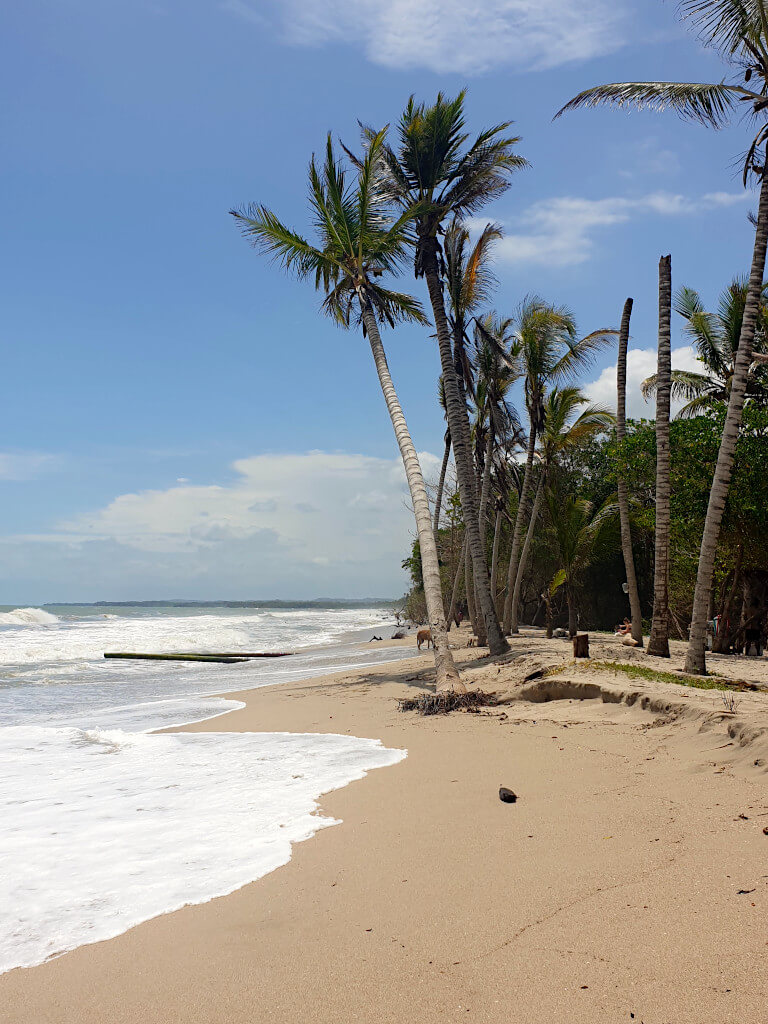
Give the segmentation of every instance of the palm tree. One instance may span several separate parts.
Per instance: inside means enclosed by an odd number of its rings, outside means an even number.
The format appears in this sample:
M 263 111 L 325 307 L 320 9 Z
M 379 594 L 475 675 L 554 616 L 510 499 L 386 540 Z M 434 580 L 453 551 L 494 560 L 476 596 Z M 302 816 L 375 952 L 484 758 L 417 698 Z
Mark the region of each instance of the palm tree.
M 552 390 L 545 399 L 542 433 L 539 440 L 539 453 L 540 471 L 534 501 L 521 554 L 513 598 L 514 608 L 519 606 L 521 590 L 545 489 L 551 472 L 560 455 L 609 428 L 614 424 L 615 418 L 609 411 L 588 405 L 588 401 L 579 389 L 571 386 Z
M 651 631 L 647 649 L 649 655 L 669 658 L 669 571 L 671 468 L 670 433 L 671 351 L 671 256 L 662 256 L 659 263 L 659 318 L 656 427 L 655 557 L 654 564 L 654 598 Z
M 466 405 L 461 393 L 455 367 L 451 327 L 448 320 L 443 289 L 445 264 L 439 237 L 448 218 L 469 216 L 508 189 L 511 173 L 527 164 L 514 150 L 520 139 L 506 134 L 510 123 L 498 124 L 482 132 L 468 145 L 463 111 L 465 92 L 451 100 L 439 93 L 433 105 L 417 104 L 411 96 L 398 126 L 399 140 L 398 151 L 386 151 L 393 194 L 400 206 L 415 218 L 415 275 L 426 279 L 437 337 L 446 394 L 448 418 L 475 582 L 492 655 L 508 652 L 508 645 L 501 631 L 492 598 L 484 547 L 478 524 L 478 508 Z
M 642 613 L 634 561 L 629 508 L 629 496 L 623 469 L 619 474 L 617 482 L 617 492 L 620 520 L 622 549 L 625 568 L 632 623 L 631 636 L 641 648 L 643 639 Z M 633 305 L 633 298 L 628 298 L 625 303 L 620 328 L 617 367 L 617 403 L 616 434 L 617 442 L 620 448 L 620 459 L 624 460 L 623 445 L 626 434 L 626 379 L 627 357 L 630 324 Z
M 390 373 L 378 326 L 382 321 L 392 326 L 402 320 L 426 321 L 420 305 L 413 297 L 385 289 L 379 281 L 380 276 L 397 272 L 404 261 L 412 218 L 408 211 L 395 221 L 387 215 L 387 194 L 382 187 L 381 168 L 385 131 L 372 135 L 356 181 L 348 183 L 345 171 L 335 158 L 330 133 L 322 169 L 312 157 L 309 169 L 309 199 L 318 244 L 313 244 L 287 226 L 264 205 L 252 204 L 241 211 L 231 211 L 254 246 L 300 278 L 313 280 L 315 287 L 326 292 L 322 310 L 348 329 L 353 319 L 369 342 L 380 383 L 402 457 L 414 509 L 421 556 L 424 591 L 434 644 L 437 689 L 464 692 L 448 643 L 437 550 L 432 528 L 428 498 L 421 468 Z
M 569 615 L 569 634 L 572 638 L 577 633 L 576 597 L 581 575 L 593 560 L 599 542 L 604 538 L 606 531 L 615 519 L 617 507 L 609 503 L 596 512 L 592 502 L 569 493 L 564 494 L 557 488 L 547 488 L 546 493 L 549 516 L 553 529 L 556 549 L 561 567 L 548 588 L 550 601 L 559 586 L 564 585 Z
M 534 296 L 529 296 L 522 303 L 516 318 L 515 344 L 523 369 L 525 399 L 529 422 L 529 434 L 525 469 L 514 529 L 507 578 L 507 592 L 503 615 L 505 633 L 518 633 L 518 624 L 514 593 L 519 573 L 520 550 L 524 528 L 529 516 L 533 468 L 537 437 L 543 428 L 545 412 L 544 405 L 546 390 L 549 385 L 564 383 L 571 379 L 578 370 L 589 363 L 595 351 L 606 343 L 609 331 L 597 331 L 578 341 L 574 315 L 565 307 L 555 307 Z
M 490 493 L 491 477 L 497 449 L 501 444 L 508 450 L 510 440 L 521 437 L 521 429 L 517 413 L 509 398 L 512 387 L 520 377 L 520 362 L 514 340 L 510 335 L 513 322 L 509 319 L 501 319 L 490 313 L 476 320 L 474 334 L 475 404 L 477 413 L 476 432 L 478 442 L 478 465 L 482 468 L 479 509 L 479 525 L 481 536 L 485 535 L 486 510 Z
M 444 437 L 444 453 L 435 501 L 433 530 L 435 535 L 435 541 L 438 542 L 438 534 L 444 488 L 451 451 L 451 439 L 450 430 L 446 429 Z M 445 414 L 446 407 L 445 400 L 445 391 L 442 376 L 438 384 L 438 400 Z
M 716 313 L 707 312 L 698 293 L 691 288 L 681 288 L 677 295 L 674 308 L 686 321 L 685 331 L 692 340 L 706 372 L 671 370 L 671 399 L 687 401 L 677 415 L 681 418 L 689 418 L 727 407 L 739 344 L 747 295 L 747 281 L 736 278 L 721 295 Z M 768 358 L 768 284 L 764 284 L 757 319 L 753 348 L 753 363 L 748 372 L 744 401 L 764 405 L 768 403 L 768 368 L 764 360 Z M 655 394 L 657 379 L 654 375 L 643 382 L 642 388 L 645 398 Z
M 768 243 L 768 154 L 764 151 L 768 140 L 768 5 L 765 0 L 682 0 L 678 9 L 698 27 L 703 43 L 717 50 L 741 81 L 710 83 L 628 82 L 600 86 L 584 91 L 572 99 L 561 111 L 604 104 L 676 110 L 683 118 L 716 128 L 726 125 L 735 113 L 747 110 L 759 126 L 744 159 L 743 174 L 745 184 L 751 175 L 761 184 L 751 269 L 737 354 L 734 367 L 723 434 L 714 473 L 700 551 L 686 664 L 687 672 L 706 673 L 706 625 L 719 533 L 733 469 L 736 444 L 741 424 L 763 284 Z M 755 88 L 745 87 L 755 79 Z

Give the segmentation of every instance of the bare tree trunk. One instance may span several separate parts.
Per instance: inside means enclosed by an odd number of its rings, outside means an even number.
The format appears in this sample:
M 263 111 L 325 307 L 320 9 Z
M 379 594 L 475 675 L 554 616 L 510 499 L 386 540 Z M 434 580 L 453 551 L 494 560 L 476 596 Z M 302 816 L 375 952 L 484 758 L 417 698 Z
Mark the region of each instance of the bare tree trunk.
M 456 569 L 452 591 L 450 608 L 449 608 L 447 628 L 450 630 L 455 617 L 460 583 L 463 575 L 466 553 L 466 533 L 460 550 L 460 554 Z
M 656 426 L 657 456 L 654 585 L 654 599 L 652 625 L 647 651 L 649 655 L 669 657 L 669 567 L 671 464 L 670 449 L 671 336 L 671 256 L 662 256 L 659 263 L 659 323 Z
M 753 257 L 737 354 L 723 433 L 711 489 L 701 545 L 690 632 L 685 668 L 688 673 L 706 674 L 706 617 L 721 523 L 732 475 L 736 445 L 742 419 L 748 372 L 751 364 L 755 330 L 763 283 L 768 241 L 768 154 L 765 155 L 766 167 L 763 171 Z
M 486 512 L 490 489 L 492 462 L 494 443 L 493 430 L 490 425 L 488 427 L 484 462 L 479 510 L 479 528 L 485 547 Z
M 491 575 L 491 585 L 498 616 L 499 613 L 499 600 L 497 586 L 498 560 L 501 536 L 501 529 L 503 518 L 503 510 L 498 504 L 495 515 L 493 547 L 492 552 Z
M 622 548 L 627 582 L 632 624 L 631 636 L 641 648 L 643 644 L 642 614 L 633 554 L 629 507 L 629 497 L 627 485 L 623 475 L 619 475 L 617 483 Z M 627 356 L 630 322 L 633 305 L 633 299 L 628 297 L 624 307 L 620 329 L 617 370 L 617 418 L 616 435 L 620 450 L 620 458 L 623 462 L 622 446 L 626 433 L 626 378 Z
M 734 601 L 738 587 L 741 582 L 741 569 L 743 561 L 743 546 L 740 542 L 737 552 L 736 562 L 732 574 L 732 583 L 720 617 L 720 628 L 717 636 L 713 641 L 712 650 L 717 653 L 727 653 L 738 627 L 734 627 L 735 617 L 733 613 L 734 607 Z
M 477 503 L 475 497 L 473 460 L 468 442 L 469 428 L 466 406 L 461 400 L 454 361 L 450 330 L 446 315 L 437 259 L 436 240 L 432 239 L 432 248 L 424 254 L 425 273 L 439 347 L 446 400 L 446 410 L 453 447 L 461 500 L 477 591 L 491 654 L 497 656 L 508 652 L 509 646 L 501 631 L 492 597 L 484 544 L 480 535 Z
M 524 576 L 526 571 L 533 537 L 542 502 L 544 488 L 546 484 L 547 468 L 542 465 L 524 544 L 521 552 L 513 596 L 513 603 L 515 632 L 517 632 L 517 611 L 520 605 L 520 598 Z
M 429 502 L 421 468 L 390 373 L 375 314 L 369 303 L 363 299 L 361 303 L 364 322 L 381 387 L 402 457 L 414 511 L 421 556 L 423 584 L 433 642 L 436 671 L 436 689 L 440 691 L 467 692 L 459 676 L 449 645 L 445 619 L 438 557 L 430 514 Z
M 434 513 L 434 524 L 433 528 L 437 544 L 438 539 L 439 525 L 444 487 L 451 449 L 451 438 L 450 431 L 446 431 L 444 453 L 440 476 L 436 495 Z
M 519 557 L 523 526 L 528 512 L 528 497 L 534 458 L 536 438 L 536 430 L 532 422 L 531 425 L 524 478 L 520 495 L 514 529 L 507 578 L 507 593 L 504 607 L 503 626 L 505 634 L 518 633 L 517 610 L 514 605 L 513 597 L 519 561 Z

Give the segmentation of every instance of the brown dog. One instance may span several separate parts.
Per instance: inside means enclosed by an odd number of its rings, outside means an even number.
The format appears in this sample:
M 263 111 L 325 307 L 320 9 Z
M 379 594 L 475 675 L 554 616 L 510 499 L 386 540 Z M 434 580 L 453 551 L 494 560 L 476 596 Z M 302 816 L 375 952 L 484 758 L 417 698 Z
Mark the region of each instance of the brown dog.
M 434 645 L 431 632 L 431 629 L 422 629 L 417 632 L 417 646 L 420 651 L 421 649 L 422 643 L 427 642 L 427 648 Z

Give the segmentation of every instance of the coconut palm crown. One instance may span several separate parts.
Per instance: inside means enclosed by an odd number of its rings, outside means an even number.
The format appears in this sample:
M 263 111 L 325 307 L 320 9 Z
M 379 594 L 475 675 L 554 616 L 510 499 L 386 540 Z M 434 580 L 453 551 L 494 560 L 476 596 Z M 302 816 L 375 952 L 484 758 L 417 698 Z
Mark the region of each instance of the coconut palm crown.
M 691 339 L 706 372 L 672 370 L 672 400 L 687 402 L 677 415 L 681 418 L 689 418 L 723 408 L 727 405 L 737 356 L 747 295 L 747 280 L 737 279 L 720 295 L 717 313 L 707 312 L 698 293 L 691 288 L 682 288 L 676 296 L 675 309 L 686 321 L 685 331 Z M 762 359 L 768 358 L 768 285 L 764 285 L 755 332 L 753 356 L 755 360 L 748 373 L 745 397 L 746 402 L 768 404 L 768 367 Z M 656 374 L 643 381 L 642 390 L 645 397 L 653 395 L 656 389 Z
M 427 320 L 419 302 L 411 296 L 384 288 L 377 280 L 384 274 L 397 274 L 407 256 L 413 212 L 406 212 L 396 219 L 389 215 L 391 208 L 381 175 L 383 149 L 386 132 L 370 133 L 366 155 L 358 165 L 359 178 L 349 183 L 345 169 L 335 158 L 330 132 L 327 138 L 325 160 L 320 169 L 313 154 L 309 167 L 309 203 L 318 244 L 313 245 L 301 235 L 287 227 L 271 210 L 261 204 L 250 204 L 243 209 L 229 211 L 241 224 L 243 234 L 257 249 L 281 263 L 284 268 L 301 279 L 312 279 L 316 289 L 324 291 L 323 311 L 345 327 L 349 327 L 356 306 L 360 321 L 363 304 L 370 304 L 378 320 L 393 326 L 396 322 L 411 320 L 424 324 Z

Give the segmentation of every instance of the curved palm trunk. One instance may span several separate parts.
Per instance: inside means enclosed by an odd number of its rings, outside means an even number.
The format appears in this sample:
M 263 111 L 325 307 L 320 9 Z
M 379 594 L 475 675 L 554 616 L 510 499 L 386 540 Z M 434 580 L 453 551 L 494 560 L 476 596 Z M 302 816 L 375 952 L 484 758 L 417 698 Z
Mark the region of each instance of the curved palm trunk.
M 705 650 L 706 618 L 720 528 L 731 479 L 736 446 L 741 423 L 748 374 L 752 359 L 753 343 L 765 268 L 768 239 L 768 166 L 763 173 L 752 263 L 738 349 L 723 434 L 711 488 L 700 553 L 689 642 L 685 666 L 687 672 L 702 674 L 706 672 Z
M 518 633 L 518 619 L 517 610 L 513 598 L 518 569 L 523 525 L 528 513 L 528 500 L 534 457 L 536 438 L 536 428 L 531 424 L 524 478 L 516 517 L 507 576 L 507 593 L 504 607 L 503 624 L 504 634 Z
M 501 536 L 501 531 L 503 516 L 502 509 L 497 507 L 495 515 L 494 536 L 493 540 L 491 570 L 491 584 L 494 601 L 498 616 L 499 612 L 499 603 L 497 587 L 498 560 Z
M 526 571 L 533 537 L 542 502 L 544 488 L 546 484 L 547 468 L 542 466 L 541 472 L 530 517 L 529 523 L 520 557 L 513 595 L 513 609 L 518 610 L 523 579 Z M 517 632 L 517 614 L 514 618 L 515 631 Z
M 448 425 L 452 439 L 461 500 L 481 614 L 485 625 L 491 654 L 497 656 L 506 653 L 509 648 L 500 628 L 492 598 L 486 556 L 479 529 L 477 501 L 475 493 L 473 460 L 469 443 L 469 426 L 466 407 L 461 400 L 453 357 L 450 330 L 445 311 L 442 288 L 437 263 L 436 242 L 433 238 L 431 250 L 424 257 L 425 272 L 438 342 L 445 390 Z
M 649 655 L 669 657 L 669 598 L 668 587 L 669 565 L 671 463 L 670 454 L 671 332 L 671 256 L 663 256 L 659 263 L 659 325 L 656 428 L 657 453 L 654 589 L 653 619 L 647 651 Z
M 434 519 L 434 523 L 433 527 L 436 543 L 438 539 L 439 523 L 441 511 L 444 487 L 451 448 L 451 438 L 450 431 L 446 431 L 444 453 L 440 476 L 435 500 Z
M 630 604 L 632 628 L 631 635 L 641 648 L 643 644 L 642 615 L 633 554 L 629 509 L 629 497 L 627 485 L 621 474 L 617 482 L 618 503 L 619 507 L 622 549 Z M 627 356 L 630 322 L 633 305 L 633 299 L 628 297 L 624 307 L 620 329 L 617 368 L 617 418 L 616 435 L 620 448 L 626 434 L 626 378 Z
M 442 691 L 467 692 L 461 681 L 449 646 L 441 588 L 439 563 L 430 514 L 429 502 L 421 468 L 389 370 L 375 315 L 370 305 L 363 300 L 362 305 L 363 319 L 381 386 L 403 461 L 414 510 L 421 553 L 423 584 L 434 648 L 436 671 L 436 690 Z

